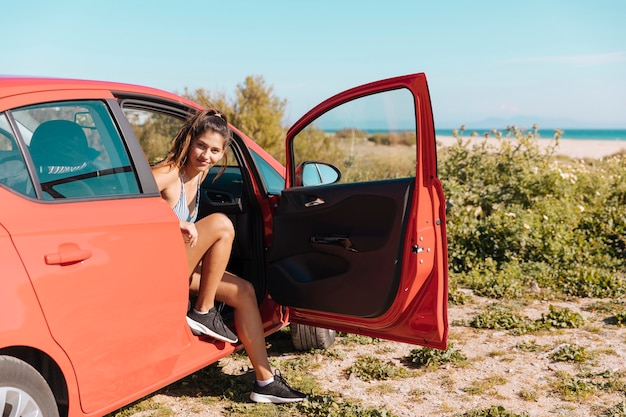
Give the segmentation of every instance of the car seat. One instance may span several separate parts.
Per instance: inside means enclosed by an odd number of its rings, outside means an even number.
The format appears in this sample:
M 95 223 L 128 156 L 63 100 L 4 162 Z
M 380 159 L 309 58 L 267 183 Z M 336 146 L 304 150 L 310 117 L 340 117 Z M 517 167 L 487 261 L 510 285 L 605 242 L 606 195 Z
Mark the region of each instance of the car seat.
M 34 163 L 44 192 L 53 198 L 76 197 L 81 197 L 94 195 L 93 191 L 81 179 L 76 177 L 92 170 L 90 166 L 91 154 L 86 136 L 82 128 L 74 122 L 66 120 L 50 120 L 39 125 L 32 135 L 30 146 L 30 152 Z

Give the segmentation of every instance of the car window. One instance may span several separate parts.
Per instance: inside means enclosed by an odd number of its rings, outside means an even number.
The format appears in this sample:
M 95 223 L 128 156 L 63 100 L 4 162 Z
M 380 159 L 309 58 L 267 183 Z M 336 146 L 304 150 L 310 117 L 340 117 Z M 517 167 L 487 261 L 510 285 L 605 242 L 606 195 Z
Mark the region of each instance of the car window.
M 285 181 L 282 175 L 273 168 L 268 162 L 255 152 L 251 149 L 251 153 L 258 168 L 261 176 L 265 185 L 266 189 L 269 194 L 279 195 L 285 186 Z
M 131 125 L 149 162 L 152 165 L 163 159 L 171 147 L 171 143 L 179 130 L 185 122 L 184 116 L 161 112 L 157 109 L 139 108 L 136 102 L 129 105 L 122 103 L 122 108 L 126 117 Z M 239 166 L 237 159 L 234 154 L 232 147 L 227 148 L 227 162 L 228 166 Z M 222 164 L 224 160 L 217 163 Z
M 34 196 L 35 194 L 33 185 L 27 170 L 23 155 L 19 150 L 16 140 L 11 131 L 6 115 L 2 114 L 0 117 L 0 183 L 16 191 L 26 195 Z
M 122 102 L 122 109 L 140 143 L 148 161 L 153 164 L 161 160 L 165 155 L 169 149 L 172 141 L 185 121 L 183 116 L 160 112 L 156 110 L 141 109 L 129 106 Z
M 342 174 L 340 181 L 344 183 L 361 182 L 415 176 L 416 144 L 415 108 L 412 93 L 407 89 L 397 89 L 362 97 L 344 103 L 323 114 L 296 135 L 293 140 L 294 158 L 296 166 L 308 161 L 326 162 L 338 168 Z
M 35 105 L 12 110 L 11 115 L 15 120 L 22 138 L 28 147 L 44 199 L 82 198 L 126 195 L 139 193 L 140 187 L 125 146 L 105 103 L 95 100 L 56 102 Z

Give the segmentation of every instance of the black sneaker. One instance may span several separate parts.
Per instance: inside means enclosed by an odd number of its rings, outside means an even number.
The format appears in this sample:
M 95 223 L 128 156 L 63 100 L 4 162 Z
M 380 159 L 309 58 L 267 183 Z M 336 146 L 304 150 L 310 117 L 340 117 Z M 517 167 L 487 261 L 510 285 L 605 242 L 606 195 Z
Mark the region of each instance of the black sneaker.
M 197 314 L 192 307 L 187 314 L 187 322 L 192 331 L 196 335 L 207 335 L 221 341 L 229 343 L 236 343 L 238 340 L 237 336 L 225 325 L 219 312 L 215 308 L 211 308 L 207 314 Z
M 284 379 L 280 375 L 279 373 L 276 373 L 273 382 L 261 388 L 255 380 L 253 389 L 250 395 L 250 399 L 255 402 L 266 403 L 285 403 L 302 401 L 306 399 L 306 395 L 289 387 Z

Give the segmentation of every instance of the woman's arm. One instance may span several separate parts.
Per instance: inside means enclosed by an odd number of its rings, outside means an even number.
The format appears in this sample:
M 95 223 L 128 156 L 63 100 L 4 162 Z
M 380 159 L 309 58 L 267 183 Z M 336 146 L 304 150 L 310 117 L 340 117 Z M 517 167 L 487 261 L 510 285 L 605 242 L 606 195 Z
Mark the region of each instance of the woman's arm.
M 169 166 L 156 166 L 152 168 L 152 172 L 162 197 L 165 199 L 172 208 L 177 204 L 181 191 L 181 184 L 179 178 L 179 172 L 178 168 Z

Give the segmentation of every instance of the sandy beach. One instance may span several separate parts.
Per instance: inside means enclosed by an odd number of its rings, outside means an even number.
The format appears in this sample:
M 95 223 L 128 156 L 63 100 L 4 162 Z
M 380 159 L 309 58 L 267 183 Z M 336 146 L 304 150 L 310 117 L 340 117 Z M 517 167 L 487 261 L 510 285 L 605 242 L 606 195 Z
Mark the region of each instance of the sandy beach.
M 582 159 L 583 158 L 591 158 L 596 159 L 606 157 L 621 152 L 626 152 L 626 141 L 612 141 L 576 139 L 559 139 L 559 143 L 557 148 L 555 154 L 568 156 L 572 158 Z M 451 136 L 439 136 L 438 134 L 437 139 L 441 147 L 449 146 L 455 143 L 456 139 Z M 554 139 L 538 139 L 539 147 L 546 147 L 554 143 Z M 482 143 L 485 139 L 484 137 L 464 137 L 464 141 L 469 141 L 472 143 Z M 498 140 L 494 138 L 490 138 L 486 140 L 494 146 L 498 146 Z

